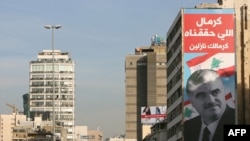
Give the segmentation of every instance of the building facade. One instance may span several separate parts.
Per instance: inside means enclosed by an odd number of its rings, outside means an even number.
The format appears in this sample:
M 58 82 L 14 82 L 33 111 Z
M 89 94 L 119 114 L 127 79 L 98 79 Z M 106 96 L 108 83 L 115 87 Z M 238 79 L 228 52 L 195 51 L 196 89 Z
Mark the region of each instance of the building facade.
M 11 114 L 1 114 L 0 117 L 0 141 L 12 141 L 12 138 L 13 128 L 19 124 L 20 122 L 25 121 L 26 121 L 26 115 L 20 114 L 14 112 Z
M 250 124 L 250 76 L 250 62 L 250 58 L 248 57 L 250 53 L 249 51 L 250 47 L 250 1 L 246 0 L 218 0 L 218 2 L 222 8 L 235 8 L 235 21 L 236 25 L 235 28 L 236 36 L 235 34 L 236 41 L 235 39 L 236 45 L 236 62 L 237 68 L 236 72 L 237 76 L 237 97 L 236 101 L 237 109 L 236 118 L 237 116 L 236 122 L 238 122 L 238 124 Z
M 59 50 L 44 50 L 39 53 L 36 60 L 30 62 L 29 85 L 29 104 L 30 118 L 34 120 L 35 115 L 42 115 L 42 120 L 55 120 L 54 124 L 58 124 L 63 125 L 63 127 L 67 129 L 67 140 L 69 141 L 74 140 L 75 110 L 75 72 L 74 68 L 75 66 L 74 61 L 72 61 L 70 57 L 68 52 L 62 52 Z M 54 55 L 52 54 L 54 51 Z M 55 113 L 55 115 L 52 114 Z
M 87 141 L 88 139 L 88 127 L 86 126 L 75 126 L 75 140 L 78 141 Z
M 167 130 L 166 132 L 167 127 L 166 129 L 167 123 L 167 119 L 165 119 L 157 123 L 150 127 L 151 132 L 147 136 L 143 138 L 143 141 L 167 141 Z
M 12 128 L 12 141 L 18 141 L 22 140 L 29 141 L 33 141 L 37 140 L 42 141 L 42 140 L 47 141 L 51 141 L 53 140 L 53 136 L 52 131 L 53 130 L 52 125 L 52 121 L 42 121 L 42 119 L 41 115 L 39 115 L 35 117 L 34 121 L 28 120 L 24 121 L 26 120 L 19 121 L 17 125 Z M 57 136 L 56 139 L 61 141 L 66 140 L 66 129 L 59 125 L 56 125 L 56 129 L 59 134 L 60 132 L 60 136 Z
M 234 91 L 236 91 L 235 103 L 236 111 L 235 115 L 236 117 L 236 123 L 243 124 L 249 124 L 250 122 L 249 90 L 250 82 L 249 72 L 250 65 L 249 61 L 250 38 L 249 34 L 250 34 L 250 13 L 249 9 L 250 1 L 246 0 L 218 0 L 218 3 L 205 3 L 197 5 L 193 8 L 200 9 L 222 9 L 224 8 L 228 10 L 230 8 L 234 9 L 234 13 L 235 27 L 234 31 L 229 34 L 234 33 L 233 35 L 235 40 L 235 63 L 236 61 L 235 71 L 237 78 L 235 86 Z M 185 105 L 183 88 L 185 87 L 183 82 L 184 78 L 183 73 L 185 73 L 184 66 L 184 61 L 183 54 L 184 50 L 183 46 L 183 41 L 184 33 L 182 32 L 183 24 L 183 9 L 181 9 L 172 24 L 167 33 L 167 99 L 167 116 L 168 114 L 167 123 L 167 141 L 182 141 L 184 132 L 183 131 L 183 123 L 186 111 L 184 111 L 183 105 Z
M 182 119 L 182 101 L 183 103 L 182 96 L 182 45 L 181 24 L 181 15 L 179 12 L 178 14 L 169 30 L 167 34 L 167 108 L 167 116 L 168 114 L 167 121 L 167 140 L 171 140 L 171 138 L 176 137 L 176 135 L 180 136 L 174 139 L 176 141 L 181 141 L 181 139 L 179 139 L 181 136 L 181 133 L 177 132 L 179 129 L 181 132 L 182 123 L 181 125 Z M 176 133 L 173 131 L 177 129 Z
M 126 139 L 131 139 L 142 140 L 143 136 L 142 137 L 142 132 L 141 112 L 141 108 L 147 106 L 166 106 L 166 43 L 162 40 L 155 41 L 156 37 L 152 42 L 151 46 L 147 47 L 140 47 L 135 49 L 135 54 L 130 54 L 126 56 L 125 61 L 125 68 L 126 90 L 126 111 L 125 116 L 126 116 L 125 120 Z
M 103 141 L 103 132 L 99 130 L 99 128 L 96 130 L 90 130 L 86 131 L 88 132 L 88 136 L 87 134 L 88 138 L 86 139 L 93 141 Z

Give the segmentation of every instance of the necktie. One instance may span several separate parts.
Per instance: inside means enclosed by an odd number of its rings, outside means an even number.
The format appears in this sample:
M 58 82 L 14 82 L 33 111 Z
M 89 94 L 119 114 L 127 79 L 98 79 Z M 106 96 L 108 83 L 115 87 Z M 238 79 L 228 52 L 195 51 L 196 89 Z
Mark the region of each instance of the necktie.
M 209 135 L 210 133 L 207 127 L 205 129 L 204 127 L 203 134 L 202 141 L 209 141 Z

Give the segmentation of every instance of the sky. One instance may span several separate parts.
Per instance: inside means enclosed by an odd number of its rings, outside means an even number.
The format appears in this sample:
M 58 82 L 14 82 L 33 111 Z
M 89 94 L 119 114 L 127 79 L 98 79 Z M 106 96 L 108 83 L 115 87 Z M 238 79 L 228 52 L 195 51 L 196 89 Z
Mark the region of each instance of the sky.
M 143 46 L 150 46 L 151 37 L 155 35 L 166 38 L 166 34 L 168 30 L 181 8 L 193 8 L 196 4 L 205 3 L 214 3 L 218 0 L 135 0 L 76 0 L 72 1 L 66 0 L 9 0 L 1 3 L 0 8 L 0 91 L 0 114 L 10 114 L 13 110 L 5 104 L 14 104 L 21 111 L 23 111 L 23 105 L 22 95 L 29 92 L 29 62 L 37 59 L 37 54 L 43 50 L 50 50 L 52 47 L 52 37 L 51 30 L 44 29 L 44 25 L 55 25 L 59 24 L 63 27 L 54 31 L 54 48 L 63 52 L 69 52 L 72 59 L 75 63 L 76 90 L 75 111 L 75 125 L 87 126 L 89 130 L 95 130 L 99 129 L 104 133 L 104 137 L 111 137 L 125 133 L 125 56 L 129 54 L 133 54 L 136 47 Z

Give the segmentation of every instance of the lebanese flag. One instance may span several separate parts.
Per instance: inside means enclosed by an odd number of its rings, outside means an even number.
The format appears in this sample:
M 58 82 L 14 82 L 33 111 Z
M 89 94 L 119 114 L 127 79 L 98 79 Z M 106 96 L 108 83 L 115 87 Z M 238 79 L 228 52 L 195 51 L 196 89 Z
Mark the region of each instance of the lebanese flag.
M 194 108 L 189 100 L 186 100 L 184 103 L 184 121 L 191 119 L 199 115 L 195 108 Z
M 203 55 L 199 56 L 198 56 L 187 61 L 186 63 L 190 70 L 191 74 L 195 71 L 201 69 L 212 69 L 216 71 L 221 77 L 226 78 L 231 78 L 229 77 L 235 75 L 235 54 L 233 53 L 215 53 L 211 52 L 213 53 L 207 53 Z M 192 118 L 198 115 L 198 114 L 192 106 L 189 100 L 188 100 L 184 102 L 184 113 L 185 117 L 184 120 L 187 120 Z M 230 91 L 226 91 L 225 100 L 226 98 L 227 103 L 229 106 L 234 108 L 235 106 L 235 102 L 234 97 L 233 97 L 231 92 Z
M 197 70 L 202 69 L 212 69 L 218 72 L 220 76 L 227 77 L 235 74 L 235 54 L 233 53 L 207 53 L 207 54 L 199 56 L 187 61 L 186 63 L 190 69 L 191 73 L 192 73 Z

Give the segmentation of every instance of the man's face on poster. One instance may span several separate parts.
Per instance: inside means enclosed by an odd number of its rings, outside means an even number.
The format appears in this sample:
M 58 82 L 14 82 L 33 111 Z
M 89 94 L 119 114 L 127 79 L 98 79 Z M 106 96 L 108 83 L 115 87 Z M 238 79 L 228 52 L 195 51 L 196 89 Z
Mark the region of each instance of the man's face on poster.
M 213 122 L 213 121 L 218 119 L 223 113 L 225 109 L 226 105 L 224 89 L 223 83 L 222 83 L 220 78 L 218 76 L 217 78 L 209 80 L 209 81 L 199 83 L 199 84 L 191 86 L 190 89 L 191 93 L 189 98 L 193 106 L 201 116 L 204 120 L 204 121 Z

